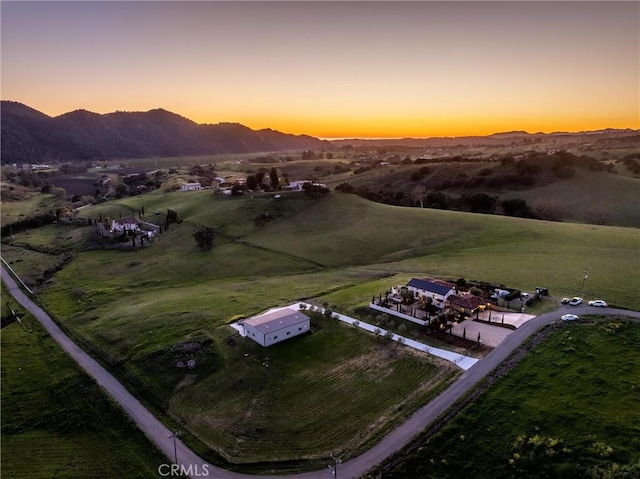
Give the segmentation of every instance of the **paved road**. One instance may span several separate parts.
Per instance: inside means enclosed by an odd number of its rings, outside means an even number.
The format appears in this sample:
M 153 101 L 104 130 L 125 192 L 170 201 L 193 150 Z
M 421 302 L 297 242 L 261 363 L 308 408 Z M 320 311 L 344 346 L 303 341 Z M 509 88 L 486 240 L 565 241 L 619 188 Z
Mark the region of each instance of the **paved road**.
M 461 375 L 453 384 L 368 451 L 338 466 L 338 476 L 342 479 L 356 479 L 404 446 L 472 387 L 512 353 L 526 338 L 543 326 L 557 321 L 566 310 L 580 315 L 593 314 L 622 315 L 640 319 L 640 313 L 608 308 L 595 308 L 587 306 L 571 307 L 565 306 L 558 311 L 541 315 L 529 321 L 509 335 L 504 341 L 482 360 Z M 44 311 L 29 299 L 17 286 L 15 282 L 2 265 L 1 277 L 16 300 L 32 314 L 58 343 L 120 404 L 125 411 L 171 461 L 174 456 L 174 444 L 171 432 L 106 370 L 68 338 Z M 210 465 L 188 448 L 178 439 L 176 443 L 178 462 L 185 468 L 191 467 L 192 477 L 219 479 L 319 479 L 332 477 L 329 469 L 294 475 L 276 476 L 263 476 L 235 473 Z M 169 469 L 160 470 L 166 474 Z

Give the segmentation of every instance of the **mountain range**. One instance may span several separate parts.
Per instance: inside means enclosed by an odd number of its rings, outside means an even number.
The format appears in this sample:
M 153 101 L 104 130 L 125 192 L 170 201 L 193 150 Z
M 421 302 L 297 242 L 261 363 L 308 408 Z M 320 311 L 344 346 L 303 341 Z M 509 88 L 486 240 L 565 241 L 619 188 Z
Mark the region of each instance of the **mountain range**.
M 269 129 L 254 130 L 237 123 L 198 124 L 184 117 L 160 108 L 144 112 L 129 112 L 119 111 L 101 115 L 83 109 L 52 117 L 18 102 L 3 100 L 0 105 L 1 123 L 1 163 L 44 163 L 54 161 L 82 161 L 98 159 L 113 159 L 244 153 L 252 153 L 333 148 L 347 145 L 369 147 L 397 146 L 410 147 L 494 146 L 520 145 L 550 141 L 559 145 L 567 141 L 584 141 L 624 139 L 632 145 L 640 144 L 640 131 L 629 129 L 610 129 L 572 133 L 563 132 L 547 133 L 531 133 L 516 131 L 481 136 L 386 139 L 346 139 L 327 141 L 307 135 L 292 135 Z
M 99 114 L 84 110 L 79 110 L 52 117 L 18 102 L 2 100 L 1 105 L 1 153 L 2 163 L 34 163 L 52 161 L 79 161 L 97 159 L 163 157 L 231 153 L 248 153 L 331 148 L 331 143 L 306 135 L 292 135 L 269 129 L 253 130 L 238 123 L 198 124 L 181 116 L 163 109 L 155 109 L 145 112 L 118 112 Z

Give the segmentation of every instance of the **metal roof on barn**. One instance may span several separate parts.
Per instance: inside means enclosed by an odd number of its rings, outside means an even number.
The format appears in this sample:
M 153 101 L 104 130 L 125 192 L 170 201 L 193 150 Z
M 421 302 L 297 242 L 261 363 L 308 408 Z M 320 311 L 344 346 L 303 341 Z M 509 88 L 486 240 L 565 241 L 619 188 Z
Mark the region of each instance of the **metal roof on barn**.
M 293 309 L 286 308 L 281 310 L 246 319 L 243 324 L 252 326 L 259 331 L 264 334 L 276 331 L 290 327 L 300 323 L 306 322 L 310 321 L 309 317 Z

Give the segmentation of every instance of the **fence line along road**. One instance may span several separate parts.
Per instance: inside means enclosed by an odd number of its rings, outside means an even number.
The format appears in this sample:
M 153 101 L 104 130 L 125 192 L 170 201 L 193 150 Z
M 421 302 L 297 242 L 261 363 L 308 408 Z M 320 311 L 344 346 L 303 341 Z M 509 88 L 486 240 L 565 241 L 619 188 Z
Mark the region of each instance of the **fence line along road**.
M 5 267 L 1 266 L 1 277 L 13 297 L 37 319 L 52 337 L 125 411 L 145 434 L 165 455 L 169 464 L 176 455 L 183 470 L 192 472 L 191 477 L 217 479 L 325 479 L 332 477 L 330 468 L 305 473 L 288 475 L 256 475 L 236 473 L 209 464 L 192 451 L 147 409 L 103 367 L 80 348 L 57 326 L 48 314 L 23 293 Z M 456 381 L 439 395 L 412 415 L 409 419 L 386 436 L 368 451 L 337 466 L 338 476 L 342 479 L 356 479 L 402 448 L 472 387 L 512 353 L 524 340 L 541 327 L 559 320 L 563 310 L 538 316 L 516 330 L 484 358 L 462 374 Z M 629 316 L 640 319 L 640 313 L 623 310 L 583 306 L 570 309 L 578 314 L 597 314 Z M 165 474 L 168 469 L 161 469 Z

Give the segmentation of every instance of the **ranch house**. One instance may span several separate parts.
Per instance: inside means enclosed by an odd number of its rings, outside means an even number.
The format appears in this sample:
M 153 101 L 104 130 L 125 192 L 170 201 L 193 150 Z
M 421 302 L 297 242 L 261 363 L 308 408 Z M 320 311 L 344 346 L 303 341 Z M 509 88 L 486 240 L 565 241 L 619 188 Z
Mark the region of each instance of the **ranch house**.
M 245 335 L 265 347 L 305 333 L 310 331 L 310 318 L 300 312 L 289 308 L 265 314 L 244 320 L 242 323 L 244 328 Z
M 407 289 L 414 292 L 417 297 L 422 296 L 433 299 L 431 304 L 443 310 L 446 302 L 450 296 L 456 293 L 456 285 L 445 281 L 429 278 L 417 279 L 419 278 L 412 278 L 407 285 Z

